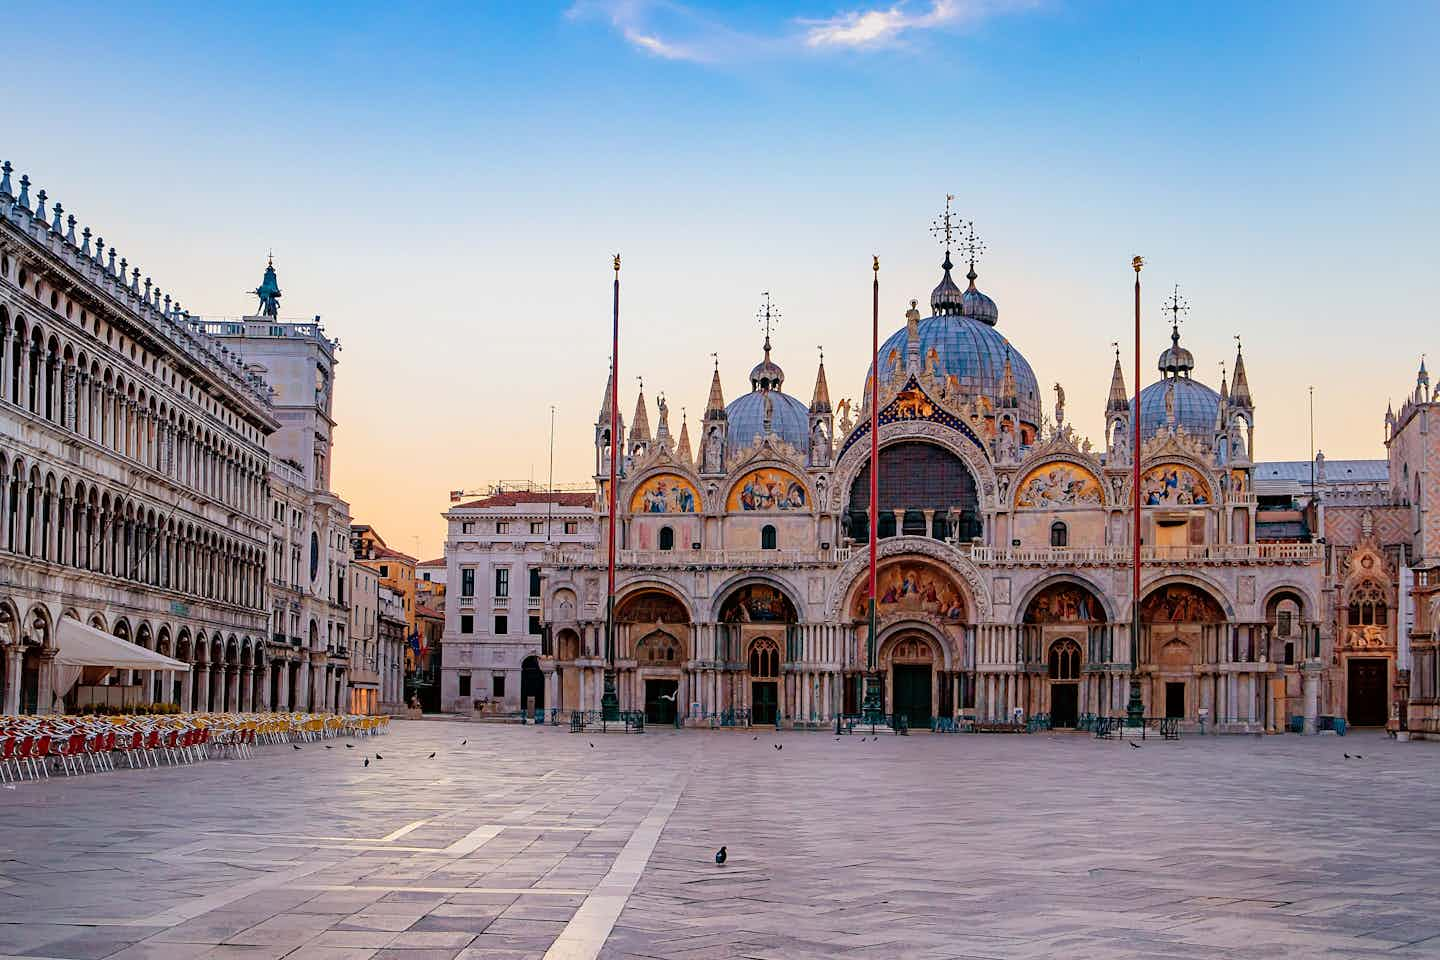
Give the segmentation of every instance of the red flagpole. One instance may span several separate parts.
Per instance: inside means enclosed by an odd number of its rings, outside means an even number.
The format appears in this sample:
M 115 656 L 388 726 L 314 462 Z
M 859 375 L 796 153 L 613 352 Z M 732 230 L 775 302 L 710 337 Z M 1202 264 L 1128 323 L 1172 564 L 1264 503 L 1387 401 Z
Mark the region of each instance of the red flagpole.
M 870 466 L 870 508 L 869 577 L 870 595 L 868 611 L 867 670 L 865 679 L 862 712 L 873 726 L 884 711 L 879 679 L 876 671 L 877 649 L 877 594 L 878 586 L 877 565 L 880 513 L 878 498 L 878 425 L 878 381 L 879 263 L 876 255 L 873 259 L 872 310 L 872 356 L 870 394 L 871 421 L 870 426 L 871 447 Z
M 1135 398 L 1133 409 L 1132 487 L 1133 531 L 1132 588 L 1131 674 L 1127 717 L 1127 725 L 1136 726 L 1143 722 L 1143 705 L 1138 674 L 1141 631 L 1140 606 L 1142 531 L 1141 477 L 1141 319 L 1141 292 L 1140 273 L 1144 263 L 1143 258 L 1136 255 L 1131 262 L 1135 272 L 1134 301 L 1135 312 L 1134 351 Z
M 610 451 L 607 504 L 609 522 L 607 531 L 608 547 L 607 573 L 608 582 L 606 622 L 606 664 L 602 702 L 602 713 L 605 719 L 616 719 L 610 715 L 618 712 L 618 698 L 616 694 L 614 672 L 614 621 L 615 605 L 618 445 L 618 346 L 620 286 L 619 275 L 621 261 L 618 252 L 613 259 L 614 274 L 612 337 L 612 368 L 610 374 L 610 400 L 611 410 L 609 431 Z

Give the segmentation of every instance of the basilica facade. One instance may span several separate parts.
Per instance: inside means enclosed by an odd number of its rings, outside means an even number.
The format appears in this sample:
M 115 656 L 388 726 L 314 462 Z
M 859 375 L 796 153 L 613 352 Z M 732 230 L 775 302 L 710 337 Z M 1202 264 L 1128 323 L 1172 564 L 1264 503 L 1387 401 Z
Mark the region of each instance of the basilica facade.
M 1256 407 L 1238 349 L 1231 378 L 1214 389 L 1198 380 L 1177 326 L 1135 411 L 1116 356 L 1105 412 L 1106 435 L 1097 445 L 1078 436 L 1065 417 L 1063 390 L 1047 391 L 1001 324 L 997 303 L 979 289 L 972 259 L 965 290 L 954 281 L 949 251 L 926 313 L 915 303 L 878 351 L 879 503 L 870 503 L 870 371 L 860 407 L 832 402 L 822 359 L 808 403 L 789 392 L 768 333 L 746 393 L 726 403 L 717 368 L 694 444 L 686 422 L 674 436 L 662 398 L 654 431 L 643 389 L 631 420 L 612 436 L 609 386 L 594 429 L 598 540 L 549 550 L 543 567 L 547 704 L 565 709 L 599 710 L 603 686 L 607 589 L 605 537 L 609 444 L 619 444 L 615 657 L 620 708 L 699 725 L 732 715 L 784 726 L 821 726 L 858 711 L 870 662 L 868 548 L 872 523 L 878 527 L 878 631 L 873 658 L 883 681 L 885 711 L 922 726 L 937 716 L 995 720 L 1046 713 L 1057 727 L 1124 712 L 1131 672 L 1131 616 L 1140 604 L 1138 668 L 1147 716 L 1172 717 L 1220 730 L 1278 730 L 1296 716 L 1316 721 L 1335 625 L 1324 613 L 1324 546 L 1300 537 L 1267 537 L 1254 487 Z M 1138 597 L 1131 589 L 1133 456 L 1141 458 L 1142 583 Z M 1131 449 L 1135 416 L 1140 417 L 1141 448 Z

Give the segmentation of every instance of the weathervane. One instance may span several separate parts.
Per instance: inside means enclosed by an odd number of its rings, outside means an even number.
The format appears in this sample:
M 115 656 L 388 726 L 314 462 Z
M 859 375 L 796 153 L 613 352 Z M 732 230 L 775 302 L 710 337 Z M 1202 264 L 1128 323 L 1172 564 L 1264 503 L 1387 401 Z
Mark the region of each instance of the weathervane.
M 714 364 L 714 371 L 718 374 L 718 352 L 712 352 L 710 355 Z
M 944 213 L 933 221 L 931 228 L 931 233 L 938 238 L 943 238 L 943 242 L 948 254 L 953 245 L 952 236 L 959 225 L 951 210 L 951 203 L 956 197 L 952 194 L 947 193 L 945 199 L 945 206 Z
M 1182 315 L 1189 315 L 1189 302 L 1178 293 L 1178 284 L 1176 284 L 1171 295 L 1165 302 L 1162 309 L 1166 313 L 1170 315 L 1172 328 L 1172 332 L 1178 335 L 1178 328 Z
M 971 274 L 973 274 L 976 262 L 982 257 L 986 250 L 986 245 L 975 233 L 973 220 L 967 220 L 962 222 L 967 234 L 962 243 L 962 249 L 966 254 Z
M 774 306 L 769 291 L 764 291 L 763 295 L 765 299 L 764 305 L 757 310 L 756 317 L 758 323 L 762 324 L 765 330 L 765 346 L 768 351 L 772 326 L 778 324 L 781 314 L 778 307 Z

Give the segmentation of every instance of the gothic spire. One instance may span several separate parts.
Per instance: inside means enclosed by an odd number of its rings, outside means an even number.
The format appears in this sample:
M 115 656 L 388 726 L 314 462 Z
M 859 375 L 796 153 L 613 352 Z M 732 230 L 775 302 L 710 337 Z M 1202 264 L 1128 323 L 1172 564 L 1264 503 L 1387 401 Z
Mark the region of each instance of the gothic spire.
M 815 386 L 810 409 L 810 413 L 828 413 L 832 410 L 828 391 L 828 385 L 825 372 L 822 349 L 820 358 Z
M 1234 370 L 1229 399 L 1232 406 L 1247 410 L 1253 407 L 1253 403 L 1246 373 L 1240 341 L 1237 335 L 1237 351 Z
M 648 441 L 652 439 L 649 426 L 647 409 L 643 389 L 643 379 L 637 399 L 636 409 L 630 432 L 630 441 Z
M 725 406 L 720 378 L 718 370 L 718 358 L 716 358 L 707 404 L 703 419 L 708 420 L 722 420 L 726 418 Z
M 1125 385 L 1119 350 L 1117 345 L 1115 359 L 1106 407 L 1107 412 L 1129 413 L 1130 402 Z
M 688 419 L 682 407 L 681 426 L 676 454 L 676 458 L 687 465 L 693 464 L 694 460 L 688 432 Z

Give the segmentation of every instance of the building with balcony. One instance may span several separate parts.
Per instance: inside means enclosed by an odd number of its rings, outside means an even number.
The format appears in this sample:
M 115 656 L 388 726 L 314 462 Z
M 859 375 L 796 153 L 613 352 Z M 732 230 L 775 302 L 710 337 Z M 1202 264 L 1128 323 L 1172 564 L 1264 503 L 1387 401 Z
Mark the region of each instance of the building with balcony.
M 267 442 L 283 427 L 267 383 L 127 258 L 67 213 L 6 163 L 0 166 L 0 674 L 4 674 L 1 713 L 46 712 L 90 703 L 174 702 L 186 709 L 243 710 L 268 704 L 270 653 L 266 572 L 270 532 Z M 111 671 L 104 678 L 67 675 L 55 660 L 68 631 L 95 630 L 183 661 L 189 671 Z
M 552 491 L 527 485 L 520 489 L 497 487 L 484 497 L 454 505 L 444 514 L 447 525 L 444 580 L 446 584 L 439 693 L 440 707 L 447 712 L 468 712 L 483 703 L 507 710 L 553 706 L 560 702 L 559 686 L 572 686 L 571 703 L 577 698 L 580 670 L 556 673 L 554 657 L 545 656 L 542 561 L 547 550 L 589 549 L 597 540 L 593 491 Z
M 675 433 L 662 395 L 655 428 L 642 390 L 627 431 L 607 387 L 595 428 L 595 538 L 588 544 L 550 546 L 543 560 L 543 621 L 550 643 L 540 657 L 541 674 L 557 677 L 546 703 L 564 709 L 600 709 L 606 660 L 606 540 L 612 520 L 618 546 L 614 655 L 621 708 L 694 723 L 742 710 L 757 724 L 820 725 L 859 710 L 870 660 L 883 679 L 884 710 L 923 725 L 935 717 L 1009 718 L 1017 710 L 1072 727 L 1085 716 L 1123 714 L 1131 675 L 1131 617 L 1140 611 L 1138 667 L 1146 714 L 1231 730 L 1280 730 L 1290 719 L 1334 713 L 1334 622 L 1325 607 L 1323 551 L 1299 516 L 1268 517 L 1255 489 L 1255 409 L 1242 354 L 1235 354 L 1232 376 L 1213 389 L 1194 376 L 1196 364 L 1176 325 L 1135 410 L 1117 357 L 1110 374 L 1103 441 L 1097 445 L 1074 434 L 1058 383 L 1052 417 L 1035 374 L 1018 349 L 1025 327 L 1003 334 L 995 301 L 979 290 L 973 257 L 963 290 L 953 281 L 949 251 L 925 316 L 913 300 L 902 324 L 880 347 L 878 371 L 863 371 L 863 400 L 832 402 L 822 357 L 808 403 L 790 394 L 768 333 L 742 395 L 727 404 L 717 365 L 693 451 L 687 422 Z M 1138 595 L 1131 589 L 1133 458 L 1140 464 L 1142 581 Z M 870 651 L 868 548 L 872 526 L 878 529 L 877 633 Z M 871 374 L 878 397 L 878 504 L 871 501 Z M 612 438 L 620 469 L 614 518 L 606 515 Z

